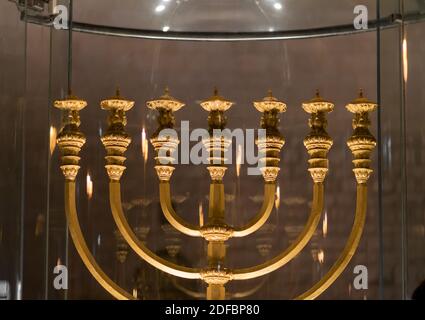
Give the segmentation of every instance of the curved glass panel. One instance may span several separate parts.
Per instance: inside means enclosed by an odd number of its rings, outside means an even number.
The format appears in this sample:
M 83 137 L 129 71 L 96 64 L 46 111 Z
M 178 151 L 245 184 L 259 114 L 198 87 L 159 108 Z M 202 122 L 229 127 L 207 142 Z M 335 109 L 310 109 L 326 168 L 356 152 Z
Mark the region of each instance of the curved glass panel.
M 228 293 L 236 295 L 260 286 L 249 298 L 289 299 L 304 291 L 322 276 L 337 258 L 351 229 L 355 202 L 355 181 L 352 171 L 351 155 L 345 143 L 351 132 L 352 115 L 343 107 L 363 88 L 370 99 L 376 100 L 376 35 L 372 33 L 314 40 L 255 42 L 175 42 L 156 40 L 135 41 L 131 39 L 75 33 L 73 37 L 73 92 L 88 101 L 88 106 L 81 114 L 81 130 L 86 134 L 88 142 L 82 153 L 82 167 L 79 178 L 80 216 L 86 217 L 85 225 L 93 250 L 105 269 L 130 291 L 136 286 L 142 298 L 192 298 L 180 286 L 204 294 L 202 282 L 170 278 L 143 262 L 127 247 L 125 262 L 119 263 L 113 222 L 108 203 L 108 179 L 104 167 L 104 149 L 99 137 L 106 127 L 107 113 L 100 109 L 99 101 L 112 95 L 116 86 L 120 87 L 122 95 L 137 102 L 127 116 L 127 130 L 134 141 L 127 152 L 126 171 L 122 179 L 122 192 L 128 218 L 134 230 L 147 230 L 147 244 L 158 254 L 193 267 L 201 267 L 206 264 L 205 241 L 176 233 L 164 219 L 159 205 L 158 184 L 154 166 L 153 151 L 150 146 L 147 163 L 143 161 L 141 135 L 143 128 L 149 138 L 157 127 L 156 113 L 145 106 L 145 102 L 162 94 L 166 85 L 173 95 L 187 104 L 176 113 L 176 127 L 181 130 L 181 120 L 188 121 L 190 130 L 207 127 L 207 114 L 198 103 L 212 94 L 214 86 L 218 87 L 220 94 L 237 103 L 227 112 L 229 129 L 253 129 L 259 127 L 260 115 L 252 105 L 252 101 L 260 99 L 272 88 L 274 95 L 288 104 L 288 110 L 282 117 L 281 128 L 286 140 L 279 183 L 282 196 L 279 210 L 274 210 L 266 228 L 246 238 L 229 240 L 227 264 L 231 267 L 249 267 L 276 255 L 293 241 L 308 217 L 312 195 L 311 178 L 307 170 L 307 153 L 302 142 L 308 131 L 308 115 L 301 107 L 301 103 L 313 97 L 317 87 L 324 96 L 336 103 L 336 110 L 328 116 L 328 129 L 335 142 L 329 156 L 331 169 L 326 184 L 326 212 L 328 228 L 327 234 L 323 236 L 323 219 L 312 241 L 294 261 L 263 279 L 231 282 Z M 377 179 L 372 179 L 369 193 L 368 222 L 360 247 L 349 268 L 333 287 L 323 295 L 322 299 L 378 297 L 377 277 L 379 267 L 371 261 L 378 255 L 377 212 Z M 172 179 L 173 201 L 179 214 L 192 224 L 199 224 L 199 207 L 208 213 L 208 174 L 204 165 L 177 165 Z M 233 161 L 226 173 L 225 186 L 227 219 L 241 226 L 259 210 L 262 198 L 262 178 L 246 174 L 247 165 L 243 165 L 238 178 Z M 70 263 L 74 271 L 81 269 L 74 280 L 79 285 L 69 292 L 71 298 L 78 298 L 89 290 L 95 297 L 104 297 L 103 291 L 87 273 L 77 254 L 71 254 Z M 367 292 L 351 289 L 352 269 L 356 264 L 367 264 L 371 286 Z M 87 174 L 94 183 L 93 196 L 89 200 L 86 193 Z M 53 197 L 51 205 L 58 210 L 63 206 L 61 198 Z M 60 190 L 61 182 L 59 178 L 52 182 L 51 190 Z M 57 159 L 51 168 L 55 175 L 60 175 Z M 376 115 L 372 115 L 373 128 L 376 133 Z M 324 261 L 318 259 L 318 255 L 324 255 Z
M 202 0 L 161 0 L 147 1 L 129 0 L 124 2 L 117 0 L 103 0 L 93 1 L 75 0 L 75 21 L 109 26 L 139 29 L 165 31 L 196 32 L 224 32 L 233 33 L 256 32 L 268 32 L 288 30 L 309 29 L 332 26 L 352 24 L 354 17 L 353 10 L 356 5 L 366 5 L 372 19 L 376 16 L 374 0 L 361 1 L 353 0 L 299 0 L 295 1 L 285 0 L 220 0 L 216 1 Z
M 108 195 L 108 179 L 105 169 L 105 150 L 100 138 L 107 128 L 107 112 L 99 108 L 100 101 L 111 96 L 119 86 L 122 95 L 135 101 L 135 106 L 127 114 L 127 130 L 132 139 L 121 187 L 124 212 L 135 233 L 154 253 L 177 264 L 200 268 L 207 264 L 205 241 L 180 234 L 165 220 L 160 206 L 154 152 L 148 141 L 157 128 L 158 114 L 145 106 L 146 101 L 161 96 L 168 85 L 172 95 L 186 103 L 176 114 L 176 127 L 181 135 L 188 134 L 184 129 L 208 128 L 207 114 L 198 103 L 209 97 L 216 86 L 221 95 L 236 103 L 227 113 L 229 129 L 258 129 L 261 115 L 251 104 L 272 90 L 274 96 L 288 104 L 279 127 L 285 139 L 278 181 L 279 191 L 270 219 L 264 227 L 246 238 L 229 240 L 226 265 L 232 268 L 248 267 L 265 261 L 290 245 L 304 226 L 312 204 L 311 179 L 308 170 L 308 155 L 302 141 L 308 133 L 308 115 L 301 107 L 301 103 L 313 97 L 316 90 L 335 103 L 335 110 L 328 115 L 328 131 L 334 142 L 329 157 L 330 170 L 325 185 L 325 210 L 311 241 L 298 256 L 282 268 L 262 278 L 245 281 L 232 281 L 227 287 L 228 299 L 290 299 L 307 290 L 327 272 L 342 250 L 352 227 L 355 203 L 355 181 L 351 154 L 345 143 L 352 132 L 352 116 L 344 107 L 362 88 L 369 99 L 379 102 L 380 109 L 371 115 L 372 133 L 379 141 L 372 157 L 374 173 L 369 181 L 367 219 L 359 247 L 346 270 L 319 299 L 409 299 L 425 277 L 423 244 L 425 232 L 423 182 L 423 105 L 425 98 L 421 87 L 424 80 L 424 22 L 404 23 L 403 18 L 421 15 L 424 11 L 423 1 L 377 1 L 349 1 L 333 0 L 266 1 L 219 0 L 94 1 L 73 0 L 73 15 L 76 31 L 51 27 L 51 9 L 41 1 L 22 2 L 0 1 L 0 71 L 1 137 L 7 156 L 0 159 L 2 171 L 0 223 L 0 299 L 112 299 L 88 272 L 69 237 L 64 209 L 63 175 L 60 169 L 60 153 L 55 140 L 63 122 L 62 111 L 52 107 L 53 101 L 65 97 L 69 88 L 89 104 L 81 113 L 81 130 L 88 139 L 81 153 L 80 171 L 76 182 L 78 215 L 88 247 L 100 266 L 112 280 L 141 299 L 205 299 L 205 285 L 200 281 L 175 279 L 155 269 L 135 255 L 119 234 L 112 218 Z M 243 225 L 259 210 L 263 197 L 262 177 L 247 175 L 248 164 L 236 165 L 238 147 L 233 145 L 233 159 L 224 178 L 226 218 L 230 224 Z M 183 218 L 196 226 L 207 217 L 209 196 L 209 176 L 205 165 L 177 164 L 171 183 L 173 205 Z M 261 41 L 173 41 L 135 38 L 125 32 L 118 37 L 82 32 L 82 24 L 160 32 L 204 33 L 203 40 L 213 39 L 214 33 L 241 34 L 302 30 L 315 36 L 309 39 Z M 378 9 L 383 25 L 390 20 L 391 28 L 373 28 L 367 32 L 329 37 L 318 36 L 318 29 L 348 26 L 352 29 L 354 5 L 366 5 L 372 23 Z M 54 268 L 59 265 L 69 268 L 68 289 L 56 288 Z M 354 287 L 355 266 L 366 266 L 368 273 L 368 288 Z M 69 0 L 55 2 L 69 8 Z M 193 147 L 199 141 L 191 141 L 188 146 Z M 180 154 L 189 152 L 181 147 Z
M 0 299 L 21 299 L 23 295 L 24 270 L 23 265 L 24 231 L 23 182 L 23 172 L 22 167 L 25 154 L 24 145 L 24 117 L 26 105 L 25 101 L 26 77 L 25 63 L 26 59 L 26 31 L 25 24 L 20 21 L 16 15 L 16 8 L 13 4 L 0 1 L 0 70 L 0 106 L 2 113 L 0 120 L 0 142 L 3 147 L 0 163 L 2 179 L 0 187 Z

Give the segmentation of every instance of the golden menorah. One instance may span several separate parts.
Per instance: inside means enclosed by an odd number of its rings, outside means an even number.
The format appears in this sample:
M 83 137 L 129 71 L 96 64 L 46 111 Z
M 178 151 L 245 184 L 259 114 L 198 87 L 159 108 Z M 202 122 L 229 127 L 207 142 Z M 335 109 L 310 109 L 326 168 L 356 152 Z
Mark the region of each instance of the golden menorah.
M 209 155 L 207 168 L 211 178 L 209 196 L 208 219 L 204 225 L 193 225 L 184 220 L 175 211 L 171 203 L 170 180 L 175 168 L 173 155 L 180 141 L 175 136 L 164 134 L 164 129 L 173 129 L 175 121 L 174 113 L 185 105 L 171 96 L 167 90 L 159 99 L 146 102 L 148 107 L 158 111 L 158 129 L 150 139 L 155 151 L 155 167 L 159 180 L 159 198 L 163 213 L 170 224 L 184 235 L 204 238 L 207 243 L 207 264 L 203 269 L 178 265 L 160 257 L 146 247 L 134 232 L 127 220 L 122 207 L 120 181 L 125 169 L 125 153 L 131 141 L 130 136 L 125 132 L 126 114 L 133 106 L 135 102 L 122 98 L 118 90 L 115 96 L 101 102 L 101 108 L 109 112 L 108 127 L 101 140 L 106 150 L 106 170 L 109 177 L 109 197 L 112 214 L 119 231 L 130 247 L 144 260 L 156 268 L 170 275 L 187 279 L 201 279 L 207 284 L 206 299 L 226 299 L 225 285 L 230 281 L 238 281 L 261 277 L 282 267 L 298 255 L 311 239 L 320 221 L 324 200 L 324 181 L 328 171 L 329 163 L 327 156 L 333 142 L 326 130 L 327 124 L 326 115 L 334 109 L 334 104 L 320 97 L 318 91 L 314 98 L 302 104 L 303 109 L 310 114 L 309 125 L 311 131 L 303 141 L 310 158 L 308 170 L 313 181 L 313 197 L 310 215 L 301 232 L 290 246 L 270 260 L 252 267 L 231 270 L 226 267 L 226 241 L 233 237 L 245 237 L 257 231 L 265 224 L 271 213 L 275 202 L 276 180 L 279 172 L 280 153 L 285 141 L 278 129 L 280 113 L 286 112 L 286 104 L 273 97 L 271 93 L 261 101 L 254 102 L 255 108 L 262 114 L 260 127 L 266 130 L 266 136 L 256 139 L 262 165 L 260 169 L 264 180 L 264 200 L 259 212 L 243 227 L 230 226 L 225 220 L 225 199 L 223 178 L 226 170 L 225 153 L 231 145 L 231 139 L 213 134 L 213 130 L 225 128 L 226 122 L 225 112 L 234 104 L 215 93 L 211 98 L 200 103 L 203 108 L 209 112 L 208 120 L 209 136 L 202 141 Z M 92 255 L 86 243 L 79 223 L 75 199 L 76 195 L 75 180 L 79 170 L 80 152 L 86 140 L 79 128 L 80 124 L 79 112 L 88 104 L 84 101 L 70 94 L 66 99 L 55 101 L 54 106 L 63 110 L 63 126 L 56 140 L 61 152 L 61 168 L 65 178 L 65 208 L 70 232 L 77 251 L 86 267 L 101 286 L 117 299 L 132 299 L 136 298 L 118 285 L 105 274 Z M 369 113 L 377 108 L 376 104 L 366 99 L 361 90 L 359 96 L 345 107 L 354 114 L 352 135 L 346 142 L 353 155 L 353 170 L 357 183 L 357 198 L 353 226 L 344 248 L 337 260 L 325 275 L 307 291 L 294 299 L 314 299 L 327 289 L 343 272 L 357 249 L 365 223 L 367 203 L 367 182 L 372 171 L 370 155 L 377 143 L 370 131 Z

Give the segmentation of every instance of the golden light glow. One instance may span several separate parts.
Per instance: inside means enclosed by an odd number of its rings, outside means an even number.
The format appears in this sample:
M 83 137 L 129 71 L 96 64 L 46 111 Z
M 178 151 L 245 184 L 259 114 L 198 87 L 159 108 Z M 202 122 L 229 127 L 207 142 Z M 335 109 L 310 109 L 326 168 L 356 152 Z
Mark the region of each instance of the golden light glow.
M 201 203 L 200 201 L 198 210 L 199 212 L 199 223 L 200 227 L 203 227 L 204 223 L 204 216 L 202 202 Z
M 132 294 L 135 299 L 139 298 L 138 297 L 138 292 L 136 288 L 134 288 Z
M 145 128 L 142 129 L 141 137 L 141 141 L 142 155 L 145 163 L 147 162 L 148 156 L 148 141 Z
M 45 219 L 43 214 L 38 214 L 37 216 L 35 230 L 35 235 L 36 237 L 40 236 L 43 232 L 44 231 Z
M 93 182 L 89 173 L 87 173 L 86 180 L 86 191 L 88 199 L 91 199 L 93 194 Z
M 275 204 L 276 209 L 278 210 L 280 206 L 281 197 L 280 196 L 280 187 L 278 184 L 276 188 Z
M 242 160 L 242 146 L 240 144 L 237 146 L 236 159 L 236 174 L 238 178 L 240 176 L 240 172 Z
M 57 129 L 53 126 L 52 127 L 51 125 L 49 134 L 50 140 L 50 154 L 52 155 L 54 150 L 56 146 Z
M 317 258 L 320 264 L 323 264 L 325 256 L 324 253 L 325 252 L 321 249 L 320 249 L 317 254 Z
M 403 40 L 402 45 L 403 64 L 403 78 L 405 82 L 407 82 L 408 74 L 408 60 L 407 45 L 407 41 L 406 36 Z
M 328 222 L 327 211 L 325 211 L 325 212 L 322 225 L 322 229 L 323 237 L 325 238 L 327 237 L 328 229 Z

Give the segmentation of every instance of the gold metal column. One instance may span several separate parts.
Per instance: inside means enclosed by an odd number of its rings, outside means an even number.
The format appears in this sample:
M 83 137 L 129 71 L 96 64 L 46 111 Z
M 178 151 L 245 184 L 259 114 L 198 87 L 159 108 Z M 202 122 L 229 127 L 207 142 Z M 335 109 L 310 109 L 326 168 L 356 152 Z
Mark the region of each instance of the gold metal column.
M 209 112 L 208 121 L 208 126 L 209 138 L 202 140 L 208 154 L 208 159 L 209 165 L 207 168 L 210 174 L 211 180 L 210 186 L 208 220 L 201 230 L 202 235 L 208 243 L 208 267 L 203 271 L 202 276 L 203 280 L 208 284 L 206 296 L 208 300 L 224 300 L 226 295 L 225 284 L 231 280 L 231 275 L 226 267 L 226 248 L 225 243 L 232 235 L 233 229 L 226 224 L 225 215 L 225 196 L 223 180 L 225 173 L 227 169 L 225 165 L 226 157 L 226 153 L 231 144 L 231 140 L 224 136 L 222 132 L 225 129 L 227 118 L 224 113 L 234 104 L 218 95 L 216 88 L 213 96 L 201 103 L 202 108 Z

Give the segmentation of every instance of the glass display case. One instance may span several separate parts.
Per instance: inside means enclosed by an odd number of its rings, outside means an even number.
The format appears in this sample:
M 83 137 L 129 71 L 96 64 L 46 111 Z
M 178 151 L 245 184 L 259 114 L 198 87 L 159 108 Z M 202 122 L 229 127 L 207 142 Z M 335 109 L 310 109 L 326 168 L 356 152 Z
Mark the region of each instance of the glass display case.
M 167 274 L 139 257 L 126 240 L 111 213 L 108 184 L 109 178 L 105 170 L 107 162 L 104 139 L 114 121 L 99 103 L 116 97 L 116 89 L 135 104 L 126 114 L 126 131 L 132 140 L 126 152 L 126 169 L 121 179 L 122 209 L 132 231 L 155 255 L 172 263 L 198 269 L 211 264 L 211 249 L 205 241 L 179 232 L 164 216 L 157 174 L 158 156 L 148 140 L 155 135 L 161 117 L 145 103 L 163 97 L 165 88 L 186 106 L 175 112 L 175 127 L 179 133 L 207 127 L 212 116 L 198 104 L 212 96 L 216 87 L 219 95 L 234 103 L 226 112 L 228 129 L 259 129 L 261 113 L 252 105 L 270 94 L 287 105 L 277 128 L 285 139 L 268 220 L 260 229 L 246 237 L 231 237 L 226 243 L 226 267 L 232 270 L 266 262 L 297 242 L 314 206 L 309 160 L 303 141 L 310 131 L 308 114 L 302 104 L 314 97 L 316 91 L 335 105 L 327 116 L 327 132 L 334 142 L 327 156 L 329 164 L 322 212 L 316 228 L 301 251 L 283 266 L 271 273 L 243 281 L 230 281 L 226 286 L 225 299 L 294 299 L 326 276 L 347 245 L 356 212 L 356 179 L 353 174 L 352 154 L 346 144 L 358 120 L 344 107 L 362 91 L 364 96 L 378 104 L 376 111 L 370 113 L 370 130 L 377 142 L 371 158 L 366 220 L 357 250 L 337 279 L 317 299 L 410 299 L 414 291 L 425 279 L 425 195 L 425 132 L 421 124 L 425 94 L 420 88 L 425 81 L 425 41 L 425 1 L 417 0 L 262 0 L 157 0 L 153 1 L 83 0 L 0 0 L 0 88 L 2 156 L 1 161 L 0 262 L 0 299 L 109 299 L 114 298 L 96 280 L 84 264 L 69 232 L 65 210 L 63 164 L 64 151 L 60 152 L 60 132 L 67 114 L 53 106 L 71 93 L 88 103 L 79 115 L 86 142 L 79 155 L 79 172 L 74 184 L 79 221 L 88 250 L 109 279 L 138 299 L 205 299 L 209 294 L 202 279 L 186 279 Z M 241 160 L 241 145 L 232 144 L 233 160 L 227 167 L 222 198 L 229 224 L 239 226 L 255 218 L 263 203 L 263 176 L 248 174 L 249 164 Z M 182 219 L 201 228 L 212 207 L 207 166 L 178 163 L 173 174 L 171 203 Z M 67 273 L 65 288 L 56 282 L 64 269 Z M 367 283 L 357 284 L 360 272 Z

